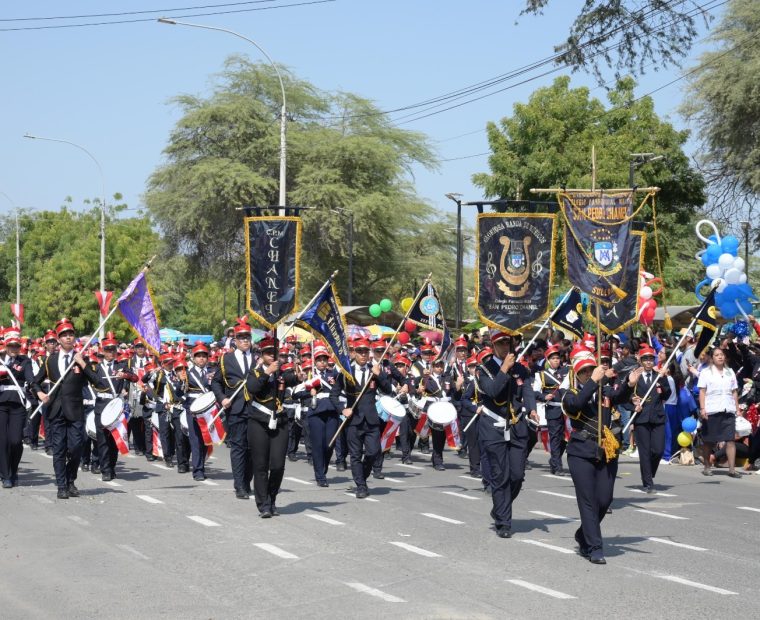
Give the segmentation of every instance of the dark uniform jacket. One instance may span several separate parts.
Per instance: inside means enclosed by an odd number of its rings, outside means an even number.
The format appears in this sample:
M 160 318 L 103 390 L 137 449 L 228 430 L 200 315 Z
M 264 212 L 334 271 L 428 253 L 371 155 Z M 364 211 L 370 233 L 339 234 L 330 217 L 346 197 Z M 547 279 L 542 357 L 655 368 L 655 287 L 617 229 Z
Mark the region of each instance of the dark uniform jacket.
M 634 423 L 645 424 L 643 423 L 660 424 L 664 424 L 666 420 L 666 415 L 664 407 L 664 402 L 671 396 L 671 391 L 667 377 L 661 377 L 657 371 L 653 369 L 652 374 L 652 380 L 657 382 L 657 387 L 655 387 L 647 398 L 642 404 L 642 409 L 635 418 Z M 649 387 L 649 383 L 645 381 L 645 373 L 642 374 L 633 389 L 628 388 L 628 381 L 627 377 L 623 384 L 630 399 L 637 396 L 641 398 L 645 395 Z
M 234 352 L 228 352 L 222 356 L 217 373 L 214 376 L 211 387 L 219 404 L 226 398 L 232 395 L 242 382 L 246 381 L 247 377 L 245 376 L 244 371 L 240 366 Z M 247 407 L 246 399 L 242 390 L 236 397 L 227 410 L 228 415 L 246 415 L 245 411 Z M 251 353 L 251 363 L 253 369 L 254 363 L 254 359 Z
M 366 380 L 369 384 L 357 403 L 356 398 L 362 390 L 361 378 L 363 373 L 355 362 L 351 368 L 356 382 L 351 384 L 341 375 L 331 391 L 331 398 L 335 407 L 342 411 L 340 397 L 344 392 L 347 400 L 346 407 L 354 409 L 348 425 L 359 425 L 365 420 L 372 425 L 379 425 L 381 421 L 375 405 L 376 397 L 392 392 L 390 377 L 384 370 L 376 378 L 372 371 L 372 365 L 368 362 L 365 372 Z
M 25 388 L 32 385 L 34 381 L 34 375 L 31 359 L 24 355 L 19 355 L 13 358 L 8 357 L 5 361 L 5 367 L 0 365 L 0 403 L 11 403 L 21 405 L 31 401 Z M 16 383 L 23 393 L 19 394 Z
M 277 417 L 278 423 L 287 423 L 287 416 L 282 407 L 286 389 L 294 387 L 298 382 L 296 375 L 291 371 L 283 372 L 279 371 L 269 376 L 263 367 L 253 369 L 248 375 L 244 392 L 246 401 L 250 401 L 246 411 L 249 418 L 267 424 L 271 418 L 269 411 Z
M 84 417 L 83 408 L 83 390 L 88 382 L 96 383 L 98 379 L 96 374 L 88 364 L 82 369 L 78 364 L 74 364 L 61 383 L 50 396 L 47 406 L 47 415 L 49 419 L 54 419 L 60 415 L 72 422 L 82 422 Z M 59 357 L 65 355 L 63 350 L 50 355 L 41 366 L 40 370 L 34 379 L 34 392 L 42 391 L 43 382 L 48 378 L 54 385 L 61 376 L 58 367 Z M 70 353 L 73 359 L 74 353 L 73 349 Z

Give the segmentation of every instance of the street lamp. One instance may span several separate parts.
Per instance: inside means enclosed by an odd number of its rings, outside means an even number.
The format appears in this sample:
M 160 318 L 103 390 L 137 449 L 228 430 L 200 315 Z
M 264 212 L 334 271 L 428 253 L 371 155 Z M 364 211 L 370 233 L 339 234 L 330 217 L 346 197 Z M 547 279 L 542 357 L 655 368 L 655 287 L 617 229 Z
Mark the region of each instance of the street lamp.
M 41 140 L 67 144 L 76 148 L 87 154 L 97 166 L 101 179 L 102 198 L 101 207 L 100 236 L 100 286 L 101 300 L 105 295 L 105 250 L 106 246 L 105 223 L 106 198 L 105 187 L 105 180 L 102 168 L 98 160 L 93 156 L 91 152 L 81 145 L 67 140 L 53 138 L 33 135 L 26 133 L 25 138 Z M 103 339 L 103 327 L 101 326 L 99 333 L 99 338 Z
M 284 85 L 279 69 L 272 59 L 262 47 L 253 40 L 229 29 L 194 23 L 180 21 L 163 17 L 156 20 L 160 23 L 174 25 L 179 25 L 227 33 L 242 39 L 255 46 L 267 59 L 274 69 L 278 78 L 280 84 L 282 100 L 280 131 L 280 178 L 279 197 L 280 215 L 284 215 L 284 208 L 286 205 L 286 165 L 287 161 L 286 140 L 286 97 Z
M 352 307 L 353 276 L 353 249 L 354 227 L 354 215 L 353 211 L 339 207 L 331 207 L 330 210 L 337 213 L 347 215 L 349 221 L 348 242 L 348 255 L 349 260 L 348 269 L 348 282 L 347 305 Z
M 461 200 L 462 194 L 458 193 L 448 193 L 444 195 L 457 204 L 457 228 L 456 233 L 457 237 L 456 250 L 456 276 L 455 295 L 456 299 L 455 310 L 455 328 L 459 329 L 461 325 L 462 313 L 463 265 L 462 267 L 463 253 L 463 245 L 461 229 L 461 212 L 462 202 Z
M 13 200 L 4 192 L 0 192 L 1 195 L 13 206 L 15 214 L 16 249 L 16 304 L 20 305 L 20 239 L 19 216 L 19 211 L 17 206 Z
M 750 221 L 742 221 L 741 224 L 744 236 L 745 248 L 745 269 L 747 274 L 749 274 L 749 245 Z
M 630 160 L 629 163 L 629 187 L 634 188 L 634 177 L 635 169 L 647 163 L 648 163 L 665 159 L 665 156 L 661 155 L 655 155 L 655 153 L 629 153 Z

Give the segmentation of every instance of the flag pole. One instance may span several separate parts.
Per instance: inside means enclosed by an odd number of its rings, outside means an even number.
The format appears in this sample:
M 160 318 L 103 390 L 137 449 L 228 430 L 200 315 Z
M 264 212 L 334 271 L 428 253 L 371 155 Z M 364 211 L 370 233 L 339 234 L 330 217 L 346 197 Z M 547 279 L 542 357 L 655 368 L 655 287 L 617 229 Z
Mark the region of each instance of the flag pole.
M 415 308 L 424 291 L 431 281 L 432 273 L 431 271 L 424 281 L 413 302 L 408 309 L 398 327 L 394 332 L 385 349 L 381 358 L 383 359 L 392 345 L 407 319 L 412 309 Z M 329 443 L 329 448 L 334 445 L 338 437 L 343 430 L 350 418 L 346 417 L 342 422 L 337 431 Z M 369 385 L 369 379 L 364 384 L 355 399 L 354 404 L 358 403 Z
M 118 302 L 109 312 L 106 316 L 102 318 L 96 331 L 92 333 L 86 341 L 81 350 L 86 350 L 111 317 L 119 307 Z M 72 356 L 72 360 L 66 368 L 61 376 L 52 387 L 47 394 L 49 397 L 61 383 L 76 362 Z M 38 415 L 42 407 L 45 403 L 41 402 L 30 416 L 30 420 L 34 419 L 35 416 Z M 156 254 L 143 266 L 142 272 L 147 272 L 150 268 L 153 261 L 156 257 Z

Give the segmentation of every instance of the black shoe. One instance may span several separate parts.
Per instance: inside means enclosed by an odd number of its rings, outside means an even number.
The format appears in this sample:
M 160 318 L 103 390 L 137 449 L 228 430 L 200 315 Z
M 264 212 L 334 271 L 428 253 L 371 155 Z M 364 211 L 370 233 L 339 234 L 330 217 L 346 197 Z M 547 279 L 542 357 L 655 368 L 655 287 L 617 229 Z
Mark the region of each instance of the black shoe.
M 249 494 L 242 490 L 236 490 L 235 493 L 236 498 L 239 499 L 244 500 L 248 500 L 249 498 Z
M 310 457 L 308 457 L 307 460 L 307 464 L 309 465 L 313 465 L 313 459 Z
M 4 479 L 2 482 L 2 488 L 5 489 L 9 489 L 13 487 L 13 485 L 10 479 Z
M 363 499 L 368 497 L 369 493 L 368 494 L 368 489 L 364 488 L 357 489 L 355 498 L 359 499 Z
M 95 475 L 101 473 L 101 469 L 100 469 L 99 465 L 93 465 L 91 468 L 91 473 Z
M 113 474 L 107 472 L 103 472 L 101 476 L 101 480 L 105 482 L 107 482 L 112 481 L 114 477 Z
M 412 463 L 412 459 L 408 457 L 403 457 L 402 460 L 402 464 L 411 465 Z
M 479 471 L 469 472 L 470 477 L 478 479 L 482 478 L 482 473 Z
M 281 513 L 279 511 L 276 506 L 273 505 L 271 509 L 271 515 L 275 517 L 280 516 Z
M 318 486 L 321 487 L 329 487 L 329 483 L 325 480 L 319 480 L 321 481 L 317 481 Z
M 80 496 L 80 493 L 78 489 L 75 485 L 74 483 L 70 483 L 68 487 L 68 493 L 70 497 L 75 497 L 75 498 Z
M 173 459 L 169 458 L 167 459 L 165 459 L 165 465 L 170 468 L 174 468 L 174 464 Z
M 490 513 L 489 513 L 492 520 L 495 521 L 496 521 L 497 516 L 496 515 L 494 509 L 491 509 Z
M 346 471 L 346 464 L 341 462 L 336 464 L 336 470 L 339 471 Z
M 288 460 L 292 462 L 298 461 L 297 460 L 297 456 L 292 454 L 288 454 Z
M 247 487 L 244 487 L 245 492 L 250 496 L 251 495 L 253 495 L 253 492 L 250 486 L 245 486 Z
M 462 449 L 457 452 L 458 457 L 463 459 L 468 458 L 468 454 L 467 450 Z
M 727 475 L 732 478 L 736 479 L 740 479 L 743 477 L 742 476 L 739 472 L 733 471 L 734 472 L 729 472 Z
M 553 475 L 557 476 L 561 476 L 563 477 L 567 475 L 567 473 L 564 469 L 560 468 L 553 471 L 552 472 Z
M 32 440 L 28 437 L 24 437 L 21 442 L 25 445 L 30 445 L 31 441 Z
M 434 465 L 434 469 L 437 471 L 445 471 L 445 467 L 441 464 L 437 464 L 439 465 Z
M 190 472 L 189 471 L 189 467 L 186 465 L 179 465 L 178 468 L 178 473 L 182 474 Z
M 154 455 L 149 453 L 150 454 L 146 454 L 146 457 L 147 461 L 152 462 L 156 461 L 157 459 L 158 458 Z
M 647 494 L 654 494 L 657 492 L 656 491 L 653 485 L 648 485 L 650 486 L 645 486 L 644 489 Z
M 500 526 L 496 528 L 496 534 L 501 538 L 511 538 L 512 536 L 511 530 L 508 527 L 504 526 Z
M 57 494 L 57 498 L 60 499 L 69 499 L 69 494 L 67 489 L 65 488 L 59 488 Z
M 430 454 L 430 449 L 428 448 L 423 448 L 420 450 L 421 454 Z
M 589 557 L 589 561 L 593 564 L 600 565 L 606 565 L 606 561 L 604 557 L 601 555 L 593 555 Z
M 264 509 L 266 510 L 264 510 L 260 512 L 260 518 L 267 519 L 272 517 L 273 516 L 271 511 Z
M 382 471 L 378 472 L 373 472 L 373 477 L 377 479 L 384 479 L 385 477 Z
M 90 464 L 88 463 L 82 463 L 81 467 L 82 471 L 89 471 L 90 469 Z
M 202 475 L 193 476 L 193 479 L 196 481 L 204 481 L 206 480 L 206 476 L 201 474 Z
M 526 461 L 524 469 L 527 470 L 532 470 L 533 468 L 531 464 L 531 463 Z
M 583 536 L 582 532 L 579 528 L 575 533 L 574 538 L 579 546 L 579 552 L 582 557 L 586 558 L 590 558 L 590 552 Z
M 30 446 L 32 451 L 37 451 L 39 448 L 40 447 L 36 444 L 31 444 L 31 446 Z

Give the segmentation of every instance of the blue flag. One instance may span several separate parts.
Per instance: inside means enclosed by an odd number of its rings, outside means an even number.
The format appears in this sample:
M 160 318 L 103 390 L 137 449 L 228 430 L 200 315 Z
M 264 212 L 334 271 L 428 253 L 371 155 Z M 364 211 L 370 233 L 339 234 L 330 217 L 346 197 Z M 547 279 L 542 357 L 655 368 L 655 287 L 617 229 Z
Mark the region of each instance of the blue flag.
M 324 286 L 321 292 L 317 294 L 309 306 L 302 311 L 296 321 L 298 325 L 324 341 L 336 361 L 336 365 L 348 380 L 353 381 L 353 376 L 351 372 L 351 364 L 346 337 L 347 328 L 340 311 L 340 306 L 334 284 L 331 280 L 328 286 Z

